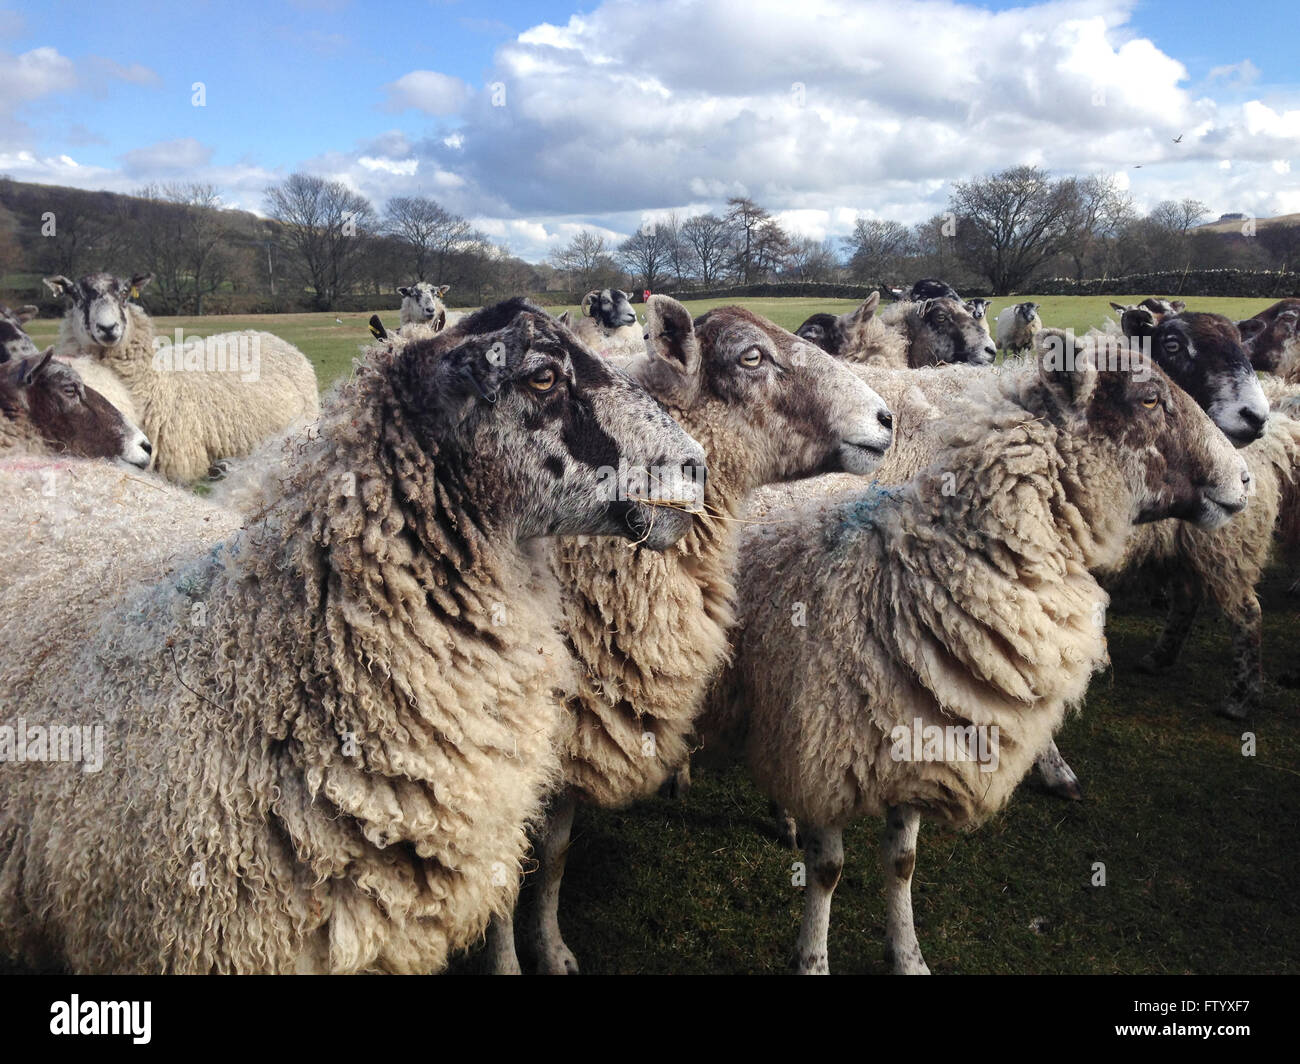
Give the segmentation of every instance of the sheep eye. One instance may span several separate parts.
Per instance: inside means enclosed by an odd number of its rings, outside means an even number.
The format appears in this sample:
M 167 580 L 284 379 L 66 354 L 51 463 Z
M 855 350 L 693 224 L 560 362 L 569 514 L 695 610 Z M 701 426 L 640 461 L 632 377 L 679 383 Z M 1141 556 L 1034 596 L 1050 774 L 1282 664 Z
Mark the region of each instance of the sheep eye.
M 1163 345 L 1166 351 L 1170 353 L 1175 353 L 1179 351 L 1181 346 L 1180 342 L 1176 339 L 1171 338 L 1165 341 Z
M 740 359 L 740 363 L 744 366 L 751 368 L 759 366 L 761 364 L 763 356 L 760 348 L 756 346 L 748 349 L 743 353 Z
M 1159 403 L 1159 395 L 1156 393 L 1150 393 L 1142 399 L 1142 405 L 1148 409 L 1154 409 Z
M 529 385 L 534 389 L 540 392 L 548 392 L 553 389 L 557 381 L 557 375 L 554 370 L 550 368 L 546 368 L 532 375 L 529 379 Z
M 948 316 L 946 312 L 937 312 L 935 315 L 935 319 L 936 323 L 944 323 L 948 320 Z

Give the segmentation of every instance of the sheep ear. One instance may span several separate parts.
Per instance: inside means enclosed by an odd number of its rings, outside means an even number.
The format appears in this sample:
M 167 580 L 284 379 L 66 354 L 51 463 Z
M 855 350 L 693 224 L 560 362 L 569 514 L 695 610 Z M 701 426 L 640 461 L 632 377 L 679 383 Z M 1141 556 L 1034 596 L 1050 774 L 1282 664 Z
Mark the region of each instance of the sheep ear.
M 439 298 L 446 295 L 450 288 L 449 284 L 439 285 L 435 290 L 436 294 Z
M 7 368 L 11 382 L 20 388 L 28 389 L 53 358 L 54 349 L 52 345 L 41 353 L 14 360 Z
M 668 365 L 683 377 L 694 379 L 698 374 L 701 362 L 700 348 L 689 311 L 680 303 L 668 296 L 652 295 L 645 308 L 647 352 L 652 359 Z
M 153 274 L 149 272 L 134 275 L 130 281 L 130 299 L 138 299 L 142 290 L 153 280 Z
M 851 314 L 850 323 L 857 324 L 865 323 L 875 314 L 879 305 L 880 297 L 879 292 L 872 292 Z
M 1112 301 L 1108 304 L 1113 310 L 1122 315 L 1128 308 L 1127 306 Z
M 571 328 L 572 326 L 572 311 L 566 310 L 560 314 L 557 320 L 558 322 L 566 327 Z
M 1159 324 L 1153 312 L 1145 308 L 1130 308 L 1125 310 L 1121 320 L 1121 330 L 1127 337 L 1154 337 Z
M 1170 304 L 1174 313 L 1181 313 L 1186 309 L 1186 305 L 1185 301 L 1179 300 L 1173 300 Z
M 411 286 L 401 286 L 396 289 L 396 293 L 404 297 L 408 297 L 412 294 L 412 290 Z
M 18 308 L 14 313 L 16 319 L 21 325 L 36 318 L 39 313 L 39 308 L 33 305 L 25 305 Z
M 1243 342 L 1248 342 L 1254 339 L 1266 329 L 1268 323 L 1256 318 L 1251 318 L 1237 322 L 1237 326 Z
M 73 298 L 76 291 L 76 286 L 74 282 L 62 275 L 57 275 L 44 278 L 43 282 L 53 295 L 60 297 L 66 297 Z
M 389 335 L 378 314 L 373 314 L 369 320 L 369 328 L 372 335 L 379 340 L 387 340 Z
M 581 311 L 583 316 L 591 316 L 591 308 L 594 301 L 599 298 L 599 292 L 594 290 L 582 298 L 581 305 Z
M 1034 348 L 1038 364 L 1039 378 L 1055 397 L 1061 406 L 1081 411 L 1086 405 L 1097 383 L 1097 369 L 1091 353 L 1069 332 L 1058 329 L 1044 329 L 1035 335 Z

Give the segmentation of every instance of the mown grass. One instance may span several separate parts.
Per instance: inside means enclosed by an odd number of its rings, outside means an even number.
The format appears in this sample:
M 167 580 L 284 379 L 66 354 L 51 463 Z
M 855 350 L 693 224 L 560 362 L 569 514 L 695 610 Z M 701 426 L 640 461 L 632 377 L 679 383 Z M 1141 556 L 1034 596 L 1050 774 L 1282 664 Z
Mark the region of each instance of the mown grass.
M 1108 621 L 1112 668 L 1094 679 L 1084 711 L 1069 721 L 1058 742 L 1087 790 L 1082 803 L 1064 803 L 1026 783 L 1006 811 L 976 833 L 951 835 L 928 823 L 922 828 L 914 890 L 919 938 L 932 970 L 944 973 L 1300 973 L 1300 907 L 1293 876 L 1300 857 L 1300 690 L 1270 687 L 1264 712 L 1246 726 L 1214 715 L 1231 671 L 1226 627 L 1213 615 L 1201 618 L 1176 669 L 1157 678 L 1139 674 L 1134 665 L 1155 639 L 1164 614 L 1144 595 L 1118 596 Z M 562 925 L 585 973 L 774 973 L 786 971 L 798 925 L 802 892 L 790 884 L 794 854 L 773 841 L 764 799 L 737 771 L 700 776 L 684 802 L 654 799 L 622 811 L 579 810 L 564 888 Z M 876 858 L 878 823 L 862 822 L 846 833 L 847 870 L 835 897 L 830 944 L 832 969 L 841 972 L 882 972 L 883 894 Z M 160 330 L 266 328 L 303 349 L 317 366 L 323 387 L 346 370 L 367 336 L 367 313 L 158 320 Z M 1300 669 L 1296 654 L 1300 599 L 1285 590 L 1296 571 L 1279 562 L 1263 582 L 1265 671 L 1270 678 Z M 1042 314 L 1047 324 L 1084 330 L 1108 314 L 1108 298 L 1044 297 Z M 756 311 L 791 329 L 816 310 L 850 307 L 854 301 L 745 300 Z M 1267 305 L 1267 300 L 1192 300 L 1193 307 L 1244 317 Z M 1242 733 L 1257 735 L 1257 756 L 1242 756 Z M 54 322 L 39 322 L 31 331 L 43 341 L 53 338 Z M 1091 886 L 1095 861 L 1105 864 L 1106 886 Z M 696 314 L 718 302 L 689 303 Z

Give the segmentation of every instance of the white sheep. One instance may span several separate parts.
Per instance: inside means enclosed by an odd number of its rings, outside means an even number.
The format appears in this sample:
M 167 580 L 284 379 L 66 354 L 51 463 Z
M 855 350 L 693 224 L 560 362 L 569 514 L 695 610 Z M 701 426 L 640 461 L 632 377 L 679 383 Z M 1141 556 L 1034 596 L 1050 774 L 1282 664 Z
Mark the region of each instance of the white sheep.
M 1038 314 L 1039 304 L 1034 302 L 1022 302 L 1009 305 L 999 313 L 996 324 L 996 345 L 999 352 L 1014 354 L 1032 347 L 1034 337 L 1044 326 Z
M 586 293 L 581 303 L 581 316 L 575 323 L 570 319 L 567 323 L 581 341 L 599 354 L 621 356 L 635 356 L 645 351 L 644 327 L 638 323 L 636 313 L 626 292 L 607 288 Z
M 561 747 L 564 792 L 552 801 L 538 849 L 540 883 L 526 932 L 542 971 L 553 975 L 577 972 L 577 960 L 561 938 L 558 917 L 559 890 L 576 803 L 616 809 L 654 793 L 667 776 L 685 762 L 703 694 L 727 656 L 738 520 L 750 492 L 760 485 L 840 468 L 864 475 L 876 466 L 890 441 L 892 420 L 884 402 L 846 366 L 763 318 L 737 306 L 714 308 L 694 322 L 686 308 L 667 296 L 651 296 L 646 309 L 646 353 L 622 364 L 705 449 L 709 473 L 690 533 L 667 552 L 655 553 L 614 540 L 558 539 L 552 551 L 563 598 L 563 633 L 579 660 L 579 686 L 567 705 L 574 722 Z M 492 933 L 493 966 L 498 973 L 519 971 L 511 927 L 503 921 Z
M 435 332 L 454 324 L 464 316 L 460 313 L 447 311 L 443 299 L 451 285 L 435 285 L 422 280 L 407 286 L 400 287 L 395 291 L 403 297 L 400 310 L 400 326 L 419 324 L 432 326 Z
M 1247 504 L 1244 462 L 1204 413 L 1157 369 L 1144 383 L 1125 371 L 1098 371 L 1087 358 L 1066 369 L 1045 360 L 987 380 L 943 427 L 934 463 L 903 487 L 862 489 L 839 501 L 784 511 L 744 535 L 735 658 L 703 723 L 705 733 L 738 740 L 756 784 L 797 816 L 805 836 L 807 881 L 797 955 L 801 973 L 826 972 L 830 900 L 843 864 L 842 829 L 865 814 L 885 816 L 886 954 L 896 972 L 927 973 L 913 925 L 910 890 L 921 813 L 958 827 L 975 826 L 1001 807 L 1107 659 L 1100 615 L 1107 597 L 1090 572 L 1119 556 L 1134 519 L 1182 516 L 1212 527 Z
M 69 359 L 92 357 L 121 378 L 155 450 L 156 469 L 168 479 L 188 483 L 205 476 L 219 459 L 248 454 L 262 441 L 293 424 L 310 422 L 320 412 L 315 370 L 299 350 L 269 332 L 245 331 L 180 342 L 155 336 L 152 323 L 143 309 L 128 300 L 150 282 L 151 275 L 139 275 L 128 281 L 105 274 L 93 274 L 75 283 L 61 276 L 45 279 L 52 291 L 67 298 L 68 308 L 61 323 L 56 353 Z
M 26 761 L 0 771 L 0 952 L 35 966 L 62 964 L 82 972 L 434 972 L 482 933 L 489 916 L 512 905 L 529 823 L 559 768 L 555 745 L 562 712 L 555 695 L 573 683 L 572 660 L 555 628 L 559 593 L 534 540 L 557 533 L 634 536 L 667 548 L 690 527 L 657 491 L 632 502 L 610 490 L 602 465 L 701 464 L 704 454 L 640 388 L 575 343 L 539 309 L 517 300 L 482 310 L 453 334 L 403 346 L 376 344 L 322 414 L 318 436 L 293 456 L 258 520 L 232 533 L 233 515 L 168 486 L 82 467 L 50 495 L 0 473 L 0 567 L 8 574 L 0 605 L 0 689 L 6 693 L 0 747 L 14 761 L 14 731 L 25 730 Z M 67 726 L 99 731 L 97 772 L 50 759 L 35 739 Z

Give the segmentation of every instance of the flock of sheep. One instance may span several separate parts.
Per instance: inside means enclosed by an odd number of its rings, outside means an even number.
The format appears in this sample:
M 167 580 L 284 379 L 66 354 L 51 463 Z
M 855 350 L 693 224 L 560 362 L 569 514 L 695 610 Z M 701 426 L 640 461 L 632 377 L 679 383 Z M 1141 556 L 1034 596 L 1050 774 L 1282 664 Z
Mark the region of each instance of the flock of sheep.
M 737 305 L 695 317 L 671 297 L 651 296 L 641 323 L 623 291 L 591 292 L 575 321 L 515 298 L 463 316 L 446 311 L 446 286 L 405 286 L 399 329 L 378 320 L 352 375 L 320 401 L 310 361 L 272 334 L 248 332 L 171 345 L 136 302 L 149 277 L 48 280 L 67 305 L 56 347 L 41 353 L 23 330 L 32 308 L 0 314 L 0 700 L 0 955 L 81 972 L 435 972 L 486 935 L 495 972 L 520 972 L 519 942 L 540 972 L 577 972 L 558 920 L 565 853 L 578 806 L 619 807 L 689 779 L 689 760 L 742 761 L 802 843 L 808 871 L 798 970 L 828 972 L 827 929 L 848 823 L 883 816 L 887 957 L 900 974 L 928 971 L 912 921 L 911 884 L 920 818 L 968 828 L 998 812 L 1034 764 L 1057 793 L 1078 798 L 1078 781 L 1052 739 L 1105 660 L 1106 584 L 1156 566 L 1171 596 L 1171 619 L 1148 664 L 1171 666 L 1200 601 L 1212 597 L 1233 625 L 1235 671 L 1223 711 L 1237 718 L 1256 710 L 1260 692 L 1258 581 L 1275 542 L 1300 530 L 1300 300 L 1286 300 L 1241 323 L 1155 298 L 1117 309 L 1120 322 L 1082 336 L 1044 327 L 1032 302 L 1006 308 L 990 335 L 987 304 L 929 280 L 883 309 L 876 294 L 845 315 L 815 314 L 793 334 Z M 537 860 L 535 903 L 513 916 L 528 857 Z M 103 732 L 102 765 L 80 756 L 95 727 Z M 206 500 L 190 489 L 216 469 L 223 473 Z

